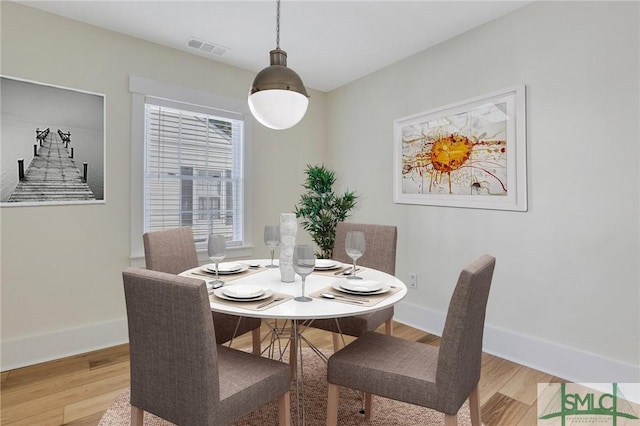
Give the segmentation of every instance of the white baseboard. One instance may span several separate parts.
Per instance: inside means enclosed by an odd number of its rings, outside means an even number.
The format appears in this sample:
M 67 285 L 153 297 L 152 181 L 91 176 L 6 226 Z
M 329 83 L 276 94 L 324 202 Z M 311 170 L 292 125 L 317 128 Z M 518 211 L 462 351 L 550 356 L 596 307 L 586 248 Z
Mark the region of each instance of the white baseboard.
M 537 338 L 490 326 L 485 324 L 483 347 L 484 352 L 494 355 L 575 383 L 640 383 L 640 366 L 622 362 Z M 441 336 L 446 316 L 445 312 L 436 311 L 401 301 L 395 308 L 394 320 L 426 332 L 436 335 Z
M 95 350 L 117 345 L 128 342 L 128 335 L 127 320 L 123 319 L 88 325 L 84 327 L 59 331 L 53 333 L 6 341 L 2 341 L 0 349 L 0 371 L 5 371 Z

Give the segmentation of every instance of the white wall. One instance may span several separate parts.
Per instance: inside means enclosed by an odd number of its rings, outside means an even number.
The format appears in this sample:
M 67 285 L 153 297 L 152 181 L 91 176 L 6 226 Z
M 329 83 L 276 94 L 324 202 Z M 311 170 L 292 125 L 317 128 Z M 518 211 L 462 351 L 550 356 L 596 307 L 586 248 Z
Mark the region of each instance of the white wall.
M 438 333 L 459 270 L 484 252 L 496 255 L 497 263 L 488 309 L 484 349 L 568 378 L 640 381 L 639 216 L 639 2 L 537 2 L 332 92 L 328 100 L 330 166 L 336 170 L 339 180 L 361 195 L 360 206 L 353 220 L 396 224 L 399 228 L 397 275 L 406 281 L 409 273 L 418 273 L 419 288 L 410 292 L 405 304 L 397 309 L 396 318 Z M 521 83 L 527 85 L 529 212 L 513 212 L 394 204 L 392 190 L 393 120 Z
M 128 78 L 132 75 L 211 93 L 215 96 L 245 100 L 255 73 L 226 66 L 213 61 L 125 36 L 2 0 L 0 4 L 1 74 L 106 95 L 106 205 L 17 207 L 0 209 L 1 261 L 1 308 L 2 370 L 126 341 L 126 319 L 120 272 L 130 264 L 131 95 Z M 256 206 L 252 219 L 255 256 L 268 257 L 268 252 L 263 243 L 262 229 L 266 223 L 277 223 L 280 212 L 292 210 L 297 201 L 306 164 L 322 160 L 325 152 L 325 94 L 312 91 L 309 111 L 301 123 L 292 129 L 277 132 L 253 123 L 252 205 Z

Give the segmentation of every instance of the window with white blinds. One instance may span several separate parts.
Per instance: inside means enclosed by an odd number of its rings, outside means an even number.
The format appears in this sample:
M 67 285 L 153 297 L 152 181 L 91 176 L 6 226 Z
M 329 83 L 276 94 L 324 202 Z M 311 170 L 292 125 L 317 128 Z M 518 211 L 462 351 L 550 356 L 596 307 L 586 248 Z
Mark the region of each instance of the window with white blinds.
M 244 140 L 244 123 L 242 115 L 199 106 L 146 97 L 145 104 L 144 232 L 180 226 L 192 226 L 197 249 L 205 249 L 208 233 L 224 234 L 228 246 L 241 246 L 243 241 L 243 185 L 242 152 Z

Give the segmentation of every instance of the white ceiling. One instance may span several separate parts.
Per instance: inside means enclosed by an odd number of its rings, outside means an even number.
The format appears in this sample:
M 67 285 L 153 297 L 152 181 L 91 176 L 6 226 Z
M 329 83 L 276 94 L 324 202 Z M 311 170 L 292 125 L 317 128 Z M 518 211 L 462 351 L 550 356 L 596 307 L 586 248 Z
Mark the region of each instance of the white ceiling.
M 308 88 L 324 91 L 329 91 L 441 42 L 499 17 L 527 4 L 532 0 L 505 1 L 357 1 L 331 1 L 281 0 L 280 47 L 288 53 L 288 66 L 299 74 Z M 264 1 L 165 1 L 140 0 L 136 1 L 42 1 L 18 0 L 19 3 L 181 50 L 209 57 L 217 61 L 256 72 L 269 65 L 269 52 L 276 46 L 276 0 Z M 187 47 L 186 43 L 190 36 L 229 49 L 221 56 L 210 56 Z

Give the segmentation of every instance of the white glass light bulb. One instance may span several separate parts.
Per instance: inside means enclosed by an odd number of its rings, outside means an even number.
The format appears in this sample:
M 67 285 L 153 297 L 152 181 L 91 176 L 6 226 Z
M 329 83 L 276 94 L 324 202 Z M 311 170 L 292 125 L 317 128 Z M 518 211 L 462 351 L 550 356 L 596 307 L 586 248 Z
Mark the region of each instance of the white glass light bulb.
M 290 90 L 271 89 L 269 90 L 261 90 L 250 95 L 248 101 L 251 112 L 258 121 L 267 127 L 277 130 L 287 129 L 297 124 L 305 115 L 308 105 L 308 98 L 300 93 Z

